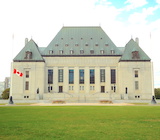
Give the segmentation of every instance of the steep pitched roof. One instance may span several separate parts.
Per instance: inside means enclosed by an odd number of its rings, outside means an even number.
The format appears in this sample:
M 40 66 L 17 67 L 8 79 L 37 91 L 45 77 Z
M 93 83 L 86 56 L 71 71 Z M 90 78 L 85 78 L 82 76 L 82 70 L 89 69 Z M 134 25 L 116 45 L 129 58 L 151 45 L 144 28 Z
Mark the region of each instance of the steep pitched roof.
M 134 60 L 139 61 L 150 61 L 151 60 L 147 54 L 140 48 L 137 42 L 136 42 L 132 39 L 126 44 L 124 52 L 120 60 L 121 61 L 136 61 Z M 135 58 L 133 58 L 133 54 L 134 52 L 138 52 L 138 56 L 135 60 Z
M 62 27 L 62 28 L 44 51 L 43 54 L 45 56 L 51 56 L 49 55 L 55 56 L 59 55 L 61 56 L 65 55 L 70 56 L 76 55 L 77 56 L 90 55 L 88 56 L 101 55 L 122 55 L 122 53 L 116 46 L 108 36 L 102 29 L 101 27 Z M 62 52 L 63 50 L 63 53 L 60 53 L 60 51 Z M 82 52 L 83 50 L 83 53 L 79 53 Z M 71 52 L 72 50 L 72 54 Z
M 32 38 L 24 47 L 13 60 L 14 62 L 18 62 L 16 61 L 21 62 L 21 61 L 26 62 L 27 61 L 28 62 L 32 62 L 39 61 L 44 62 L 44 60 L 41 55 L 37 45 L 33 40 Z M 31 59 L 27 59 L 25 58 L 26 56 L 26 52 L 31 52 L 32 54 L 32 58 Z

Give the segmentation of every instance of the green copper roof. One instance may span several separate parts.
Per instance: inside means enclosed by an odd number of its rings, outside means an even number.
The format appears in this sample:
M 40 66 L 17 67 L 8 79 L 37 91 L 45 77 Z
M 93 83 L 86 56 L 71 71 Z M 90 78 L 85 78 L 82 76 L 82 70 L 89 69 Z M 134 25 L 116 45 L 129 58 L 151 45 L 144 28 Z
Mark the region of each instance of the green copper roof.
M 63 27 L 55 37 L 50 43 L 43 53 L 43 55 L 57 55 L 55 56 L 60 55 L 88 55 L 92 56 L 97 55 L 122 55 L 122 53 L 116 46 L 108 36 L 102 29 L 101 27 Z
M 17 62 L 22 62 L 20 61 L 27 62 L 44 62 L 43 56 L 44 57 L 48 57 L 46 56 L 52 57 L 56 56 L 60 57 L 67 56 L 69 57 L 76 56 L 84 57 L 82 56 L 117 56 L 121 57 L 119 61 L 149 61 L 151 60 L 148 56 L 139 46 L 136 42 L 132 39 L 127 43 L 125 47 L 117 47 L 108 36 L 102 29 L 101 27 L 62 27 L 62 28 L 50 43 L 47 47 L 38 47 L 36 43 L 31 39 L 12 61 Z M 30 59 L 30 55 L 31 53 L 31 57 Z
M 31 39 L 25 46 L 18 54 L 13 60 L 14 61 L 26 61 L 29 62 L 27 61 L 31 62 L 40 61 L 44 61 L 44 60 L 41 55 L 39 50 L 37 44 Z M 30 59 L 26 59 L 26 52 L 31 52 L 32 53 L 32 57 Z
M 137 43 L 138 42 L 136 42 L 132 39 L 126 44 L 124 52 L 120 60 L 121 61 L 136 61 L 134 60 L 139 61 L 150 61 L 151 60 L 147 54 L 141 49 Z M 140 57 L 137 58 L 133 58 L 133 52 L 138 52 L 138 56 Z

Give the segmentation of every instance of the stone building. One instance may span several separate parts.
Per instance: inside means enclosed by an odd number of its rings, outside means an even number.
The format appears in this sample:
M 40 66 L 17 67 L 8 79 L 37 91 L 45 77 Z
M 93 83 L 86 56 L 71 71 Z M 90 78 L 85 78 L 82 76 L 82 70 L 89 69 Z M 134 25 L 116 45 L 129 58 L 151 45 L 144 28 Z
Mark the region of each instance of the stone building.
M 11 93 L 14 99 L 30 99 L 34 100 L 38 99 L 43 100 L 63 100 L 76 102 L 79 101 L 87 101 L 85 102 L 103 100 L 138 99 L 151 99 L 153 90 L 152 81 L 152 64 L 151 60 L 145 52 L 140 47 L 137 38 L 135 42 L 132 38 L 124 47 L 117 47 L 101 27 L 63 27 L 52 40 L 47 47 L 39 47 L 32 38 L 29 42 L 27 38 L 24 48 L 21 50 L 13 60 L 12 67 L 12 72 L 14 68 L 19 72 L 23 73 L 23 76 L 18 76 L 18 74 L 12 74 Z

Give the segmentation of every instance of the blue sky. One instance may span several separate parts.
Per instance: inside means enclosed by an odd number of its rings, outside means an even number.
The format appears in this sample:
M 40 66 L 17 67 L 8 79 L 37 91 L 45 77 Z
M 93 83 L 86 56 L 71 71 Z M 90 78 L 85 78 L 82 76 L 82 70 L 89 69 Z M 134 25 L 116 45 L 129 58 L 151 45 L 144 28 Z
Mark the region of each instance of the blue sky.
M 143 50 L 151 57 L 154 64 L 155 87 L 160 87 L 160 67 L 159 63 L 160 59 L 159 52 L 158 52 L 160 45 L 159 39 L 160 33 L 160 0 L 3 0 L 5 1 L 0 0 L 0 15 L 1 19 L 0 26 L 0 43 L 2 51 L 0 51 L 0 65 L 2 66 L 0 72 L 0 81 L 3 81 L 5 77 L 10 76 L 10 62 L 16 55 L 24 46 L 24 42 L 25 38 L 32 38 L 41 47 L 46 47 L 62 27 L 63 26 L 99 26 L 99 24 L 117 46 L 124 47 L 131 37 L 134 38 L 138 37 L 140 41 L 140 45 Z M 12 37 L 14 33 L 14 41 Z

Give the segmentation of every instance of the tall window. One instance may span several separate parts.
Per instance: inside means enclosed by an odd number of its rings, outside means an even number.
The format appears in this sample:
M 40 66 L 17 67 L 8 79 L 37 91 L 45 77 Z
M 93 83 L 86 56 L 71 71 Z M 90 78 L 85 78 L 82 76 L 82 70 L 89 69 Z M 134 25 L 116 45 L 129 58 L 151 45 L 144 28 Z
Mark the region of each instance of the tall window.
M 84 69 L 80 69 L 79 72 L 79 84 L 84 84 Z
M 29 71 L 26 71 L 26 78 L 29 78 Z
M 90 69 L 90 84 L 95 84 L 95 73 L 94 69 Z
M 69 71 L 69 84 L 74 84 L 74 70 L 72 69 L 70 70 Z
M 63 82 L 63 69 L 59 69 L 58 72 L 58 82 Z
M 105 82 L 105 69 L 101 69 L 100 72 L 100 82 Z
M 137 79 L 138 75 L 138 70 L 135 70 L 135 76 Z
M 25 84 L 25 90 L 29 90 L 29 81 L 26 81 Z
M 111 69 L 111 84 L 115 84 L 116 82 L 116 70 L 115 69 Z
M 53 70 L 52 69 L 48 69 L 48 84 L 53 84 Z
M 139 82 L 137 81 L 135 81 L 135 90 L 138 90 L 139 88 Z

